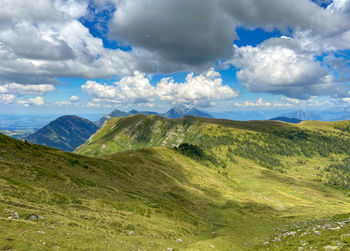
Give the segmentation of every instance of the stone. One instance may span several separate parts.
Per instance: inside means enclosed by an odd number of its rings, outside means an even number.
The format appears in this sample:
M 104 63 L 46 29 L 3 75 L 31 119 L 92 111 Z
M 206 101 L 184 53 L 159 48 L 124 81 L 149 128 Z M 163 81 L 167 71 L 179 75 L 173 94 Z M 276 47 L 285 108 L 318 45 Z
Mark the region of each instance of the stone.
M 35 220 L 39 218 L 34 214 L 31 215 L 27 217 L 29 218 L 26 219 L 34 221 Z
M 325 250 L 335 250 L 339 248 L 336 246 L 328 246 L 330 245 L 324 247 Z
M 131 230 L 126 230 L 126 234 L 129 236 L 136 234 Z
M 183 242 L 182 239 L 177 239 L 176 242 L 181 243 Z
M 19 214 L 16 212 L 14 212 L 12 216 L 12 219 L 19 219 Z

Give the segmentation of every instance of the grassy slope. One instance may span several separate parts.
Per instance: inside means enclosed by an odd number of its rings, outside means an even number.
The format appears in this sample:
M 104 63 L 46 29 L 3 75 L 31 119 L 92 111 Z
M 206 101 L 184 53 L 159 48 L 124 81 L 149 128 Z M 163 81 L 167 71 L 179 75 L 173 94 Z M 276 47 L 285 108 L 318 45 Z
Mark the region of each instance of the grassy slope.
M 95 159 L 63 152 L 45 147 L 28 144 L 0 135 L 0 237 L 0 247 L 4 249 L 71 249 L 138 250 L 161 250 L 170 247 L 180 250 L 212 250 L 211 244 L 218 250 L 267 248 L 262 243 L 299 226 L 294 222 L 302 222 L 311 218 L 327 217 L 325 221 L 335 222 L 329 217 L 336 214 L 349 213 L 350 199 L 343 192 L 324 186 L 314 178 L 313 169 L 298 176 L 291 172 L 284 174 L 261 167 L 251 160 L 237 157 L 237 163 L 231 163 L 224 172 L 214 167 L 206 167 L 170 149 L 164 148 L 156 148 L 125 152 L 107 156 L 102 159 Z M 347 225 L 339 231 L 330 231 L 324 243 L 312 244 L 316 248 L 331 245 L 333 240 L 341 239 L 341 234 L 349 229 Z M 300 244 L 289 240 L 287 236 L 277 245 L 283 249 Z M 318 234 L 308 234 L 307 239 L 311 243 L 320 238 Z M 20 219 L 7 219 L 12 214 L 10 210 L 18 211 Z M 32 214 L 45 217 L 34 221 L 25 219 Z M 307 228 L 318 222 L 304 223 Z M 275 243 L 269 242 L 269 248 L 274 248 Z M 134 235 L 128 236 L 127 230 L 133 231 Z M 183 243 L 176 243 L 176 238 L 181 238 Z

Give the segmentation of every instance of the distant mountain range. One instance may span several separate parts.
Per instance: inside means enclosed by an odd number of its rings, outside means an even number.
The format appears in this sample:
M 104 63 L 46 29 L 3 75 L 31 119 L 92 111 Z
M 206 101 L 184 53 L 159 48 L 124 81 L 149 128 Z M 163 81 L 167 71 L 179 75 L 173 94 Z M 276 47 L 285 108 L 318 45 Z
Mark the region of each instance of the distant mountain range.
M 95 124 L 88 120 L 77 116 L 66 115 L 58 118 L 36 132 L 30 135 L 26 138 L 29 142 L 56 148 L 61 150 L 68 151 L 72 151 L 85 142 L 90 136 L 96 132 L 98 128 Z
M 192 107 L 186 105 L 182 105 L 180 106 L 176 106 L 165 113 L 163 114 L 155 112 L 147 111 L 142 111 L 132 110 L 128 112 L 121 111 L 117 109 L 108 114 L 104 116 L 98 121 L 97 120 L 96 125 L 100 128 L 102 127 L 105 122 L 114 117 L 126 117 L 137 114 L 150 115 L 156 115 L 161 116 L 167 118 L 181 118 L 185 116 L 193 116 L 211 118 L 213 117 L 209 114 Z
M 295 118 L 281 117 L 276 117 L 269 120 L 280 121 L 285 122 L 292 123 L 296 124 L 301 122 L 303 121 Z
M 350 120 L 350 107 L 337 107 L 328 110 L 314 111 L 307 111 L 299 110 L 287 113 L 281 114 L 278 116 L 280 117 L 295 118 L 301 120 L 308 120 L 329 121 L 333 121 Z

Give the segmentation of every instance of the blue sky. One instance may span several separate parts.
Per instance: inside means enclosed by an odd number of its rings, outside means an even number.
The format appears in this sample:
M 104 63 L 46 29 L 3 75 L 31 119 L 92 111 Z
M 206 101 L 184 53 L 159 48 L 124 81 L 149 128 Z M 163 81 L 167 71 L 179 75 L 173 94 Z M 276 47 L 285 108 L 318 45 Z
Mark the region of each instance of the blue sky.
M 291 1 L 263 0 L 236 1 L 220 0 L 213 1 L 181 0 L 176 2 L 169 0 L 148 0 L 141 2 L 134 0 L 52 0 L 46 1 L 5 0 L 4 8 L 0 12 L 0 81 L 0 113 L 7 113 L 104 114 L 114 109 L 129 110 L 150 110 L 162 112 L 176 105 L 189 104 L 201 109 L 212 112 L 243 110 L 319 110 L 350 105 L 349 71 L 350 49 L 350 0 Z

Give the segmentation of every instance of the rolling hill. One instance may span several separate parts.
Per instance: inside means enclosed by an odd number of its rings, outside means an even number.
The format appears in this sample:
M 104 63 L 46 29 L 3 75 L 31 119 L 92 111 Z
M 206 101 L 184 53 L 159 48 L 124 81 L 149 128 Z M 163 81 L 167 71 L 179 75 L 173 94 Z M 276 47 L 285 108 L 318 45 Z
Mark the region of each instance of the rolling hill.
M 178 119 L 168 119 L 158 116 L 135 115 L 127 118 L 112 118 L 83 145 L 76 149 L 75 153 L 96 157 L 129 150 L 161 146 L 166 147 L 175 147 L 183 143 L 198 145 L 205 153 L 206 157 L 205 164 L 210 166 L 225 167 L 236 161 L 237 157 L 250 160 L 263 167 L 282 172 L 304 165 L 303 163 L 314 162 L 320 159 L 324 159 L 328 166 L 318 167 L 318 178 L 325 183 L 343 188 L 350 188 L 350 184 L 347 178 L 350 172 L 342 163 L 350 154 L 350 121 L 336 122 L 327 122 L 305 121 L 298 124 L 292 124 L 275 121 L 250 121 L 246 122 L 194 117 L 189 116 Z
M 68 151 L 72 151 L 85 142 L 90 136 L 96 132 L 97 126 L 90 121 L 81 117 L 75 116 L 66 115 L 58 118 L 39 130 L 25 138 L 30 142 L 56 148 L 61 150 Z
M 176 250 L 263 250 L 270 249 L 293 250 L 299 247 L 320 249 L 328 246 L 350 248 L 350 240 L 347 234 L 350 229 L 349 218 L 350 199 L 344 191 L 323 184 L 317 177 L 318 171 L 329 163 L 322 158 L 302 158 L 303 163 L 299 163 L 293 157 L 290 163 L 294 163 L 285 173 L 263 167 L 254 160 L 235 156 L 226 167 L 206 164 L 206 159 L 198 159 L 179 150 L 160 147 L 127 151 L 98 158 L 86 157 L 16 140 L 0 134 L 0 236 L 0 248 L 5 249 L 25 250 L 29 249 L 42 250 L 60 249 L 65 250 L 161 250 L 170 248 Z M 244 125 L 229 121 L 201 120 L 196 117 L 168 121 L 177 128 L 181 124 L 188 128 L 197 128 L 204 123 L 208 131 L 220 130 L 222 138 L 227 132 L 223 126 L 242 132 L 264 131 L 265 121 Z M 155 116 L 136 116 L 118 121 L 145 119 L 166 120 Z M 347 126 L 332 130 L 332 125 L 324 125 L 323 130 L 329 129 L 333 134 L 339 130 L 347 134 Z M 269 122 L 270 131 L 283 126 L 290 129 L 287 125 L 276 122 Z M 307 124 L 304 128 L 313 128 L 314 125 Z

